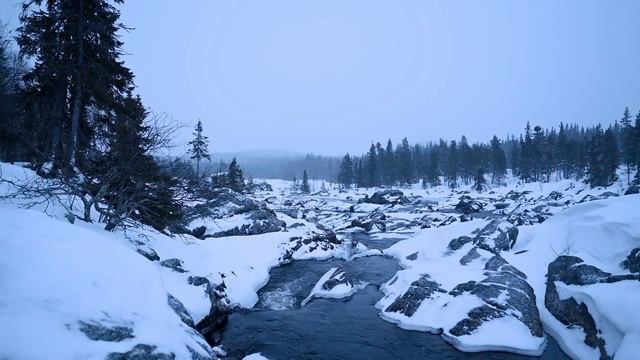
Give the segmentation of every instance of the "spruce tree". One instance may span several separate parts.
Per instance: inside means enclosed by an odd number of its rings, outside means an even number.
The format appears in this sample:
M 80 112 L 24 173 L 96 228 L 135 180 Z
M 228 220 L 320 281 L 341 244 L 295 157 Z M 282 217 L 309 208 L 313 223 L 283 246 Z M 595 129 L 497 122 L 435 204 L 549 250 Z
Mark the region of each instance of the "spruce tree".
M 349 154 L 346 154 L 343 159 L 341 163 L 337 179 L 338 183 L 345 188 L 350 188 L 354 181 L 353 163 Z
M 473 187 L 476 191 L 480 192 L 485 188 L 486 184 L 486 179 L 484 178 L 485 172 L 484 168 L 480 166 L 476 170 L 474 177 L 474 183 Z
M 377 158 L 377 153 L 375 145 L 372 143 L 370 147 L 369 152 L 367 155 L 367 176 L 366 187 L 374 187 L 378 185 L 378 181 Z
M 194 138 L 188 143 L 191 147 L 189 151 L 191 155 L 191 159 L 196 159 L 196 181 L 199 185 L 200 175 L 200 163 L 202 159 L 206 159 L 210 160 L 210 155 L 208 149 L 208 145 L 209 141 L 207 136 L 203 135 L 203 129 L 202 124 L 200 120 L 198 120 L 195 130 L 193 134 Z
M 396 180 L 396 176 L 395 157 L 393 145 L 390 139 L 389 139 L 386 146 L 385 152 L 385 182 L 384 180 L 385 185 L 390 186 L 394 184 Z
M 458 183 L 457 183 L 459 171 L 459 156 L 457 148 L 457 145 L 456 141 L 451 141 L 449 148 L 449 155 L 447 161 L 447 178 L 448 186 L 453 189 L 458 187 Z
M 426 173 L 425 181 L 431 186 L 436 186 L 441 185 L 440 176 L 440 165 L 439 148 L 433 147 L 429 155 L 429 161 Z
M 226 185 L 231 189 L 237 192 L 242 192 L 246 189 L 245 185 L 242 171 L 237 162 L 236 158 L 234 158 L 229 165 L 227 175 L 227 180 Z
M 490 142 L 491 150 L 491 159 L 490 161 L 492 169 L 492 184 L 501 185 L 505 185 L 505 180 L 507 171 L 506 156 L 504 151 L 501 147 L 500 141 L 498 137 L 494 135 Z
M 25 101 L 25 112 L 29 114 L 35 128 L 45 129 L 36 143 L 39 152 L 47 154 L 54 162 L 54 170 L 62 168 L 68 176 L 75 165 L 82 170 L 83 158 L 95 135 L 95 130 L 105 126 L 99 120 L 110 118 L 107 114 L 113 114 L 133 89 L 133 76 L 121 59 L 123 44 L 118 35 L 118 31 L 126 28 L 119 22 L 120 12 L 112 4 L 122 4 L 123 0 L 86 0 L 80 1 L 58 0 L 43 0 L 35 0 L 25 3 L 17 40 L 23 54 L 35 59 L 35 64 L 25 77 L 27 85 Z M 95 118 L 99 124 L 89 124 Z
M 309 183 L 308 176 L 306 169 L 303 172 L 303 177 L 302 181 L 301 190 L 303 193 L 310 193 L 310 187 Z
M 620 120 L 621 130 L 622 156 L 622 161 L 625 166 L 627 175 L 627 184 L 630 184 L 630 180 L 632 169 L 636 162 L 635 135 L 636 130 L 632 124 L 631 117 L 628 107 L 626 107 L 622 117 Z

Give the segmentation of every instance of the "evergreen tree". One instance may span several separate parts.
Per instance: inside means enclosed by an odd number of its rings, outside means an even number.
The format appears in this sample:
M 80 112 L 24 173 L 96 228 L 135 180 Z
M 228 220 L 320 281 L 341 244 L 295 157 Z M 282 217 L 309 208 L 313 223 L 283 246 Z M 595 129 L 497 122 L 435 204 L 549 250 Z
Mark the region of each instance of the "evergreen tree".
M 397 173 L 397 180 L 404 184 L 410 184 L 412 180 L 411 171 L 411 148 L 407 139 L 408 138 L 403 138 L 401 142 L 396 150 L 396 155 L 395 157 Z
M 588 182 L 592 187 L 603 186 L 610 186 L 617 178 L 616 171 L 618 164 L 618 150 L 615 135 L 611 126 L 603 133 L 601 126 L 598 125 L 592 138 L 589 151 Z
M 389 186 L 394 184 L 396 180 L 395 157 L 393 145 L 390 139 L 389 139 L 386 146 L 385 153 L 384 151 L 385 157 L 385 162 L 384 160 L 385 168 L 385 182 L 384 180 L 385 185 Z
M 433 147 L 429 154 L 429 160 L 425 176 L 423 183 L 427 184 L 431 186 L 436 186 L 441 185 L 440 176 L 440 167 L 439 148 Z
M 499 185 L 504 185 L 506 176 L 507 170 L 506 156 L 504 151 L 501 147 L 501 143 L 497 136 L 494 135 L 490 142 L 491 150 L 491 161 L 490 159 L 492 174 L 492 183 Z
M 449 148 L 449 155 L 447 161 L 447 178 L 448 186 L 453 189 L 458 187 L 457 181 L 458 179 L 458 174 L 459 158 L 456 141 L 451 141 Z
M 133 75 L 120 58 L 123 44 L 117 32 L 125 27 L 119 23 L 120 12 L 110 3 L 121 4 L 123 0 L 86 0 L 80 1 L 58 0 L 47 0 L 44 7 L 45 0 L 35 0 L 25 3 L 17 40 L 23 54 L 35 58 L 35 64 L 25 77 L 27 85 L 25 101 L 25 111 L 33 123 L 31 127 L 40 129 L 35 142 L 39 153 L 46 154 L 54 160 L 54 171 L 62 167 L 68 176 L 75 165 L 82 170 L 83 157 L 95 134 L 95 130 L 104 125 L 90 123 L 92 119 L 108 119 L 123 103 L 133 87 Z
M 242 171 L 237 162 L 236 158 L 234 158 L 229 165 L 227 175 L 227 180 L 226 185 L 231 189 L 237 192 L 242 192 L 246 189 L 245 185 Z
M 628 107 L 626 107 L 620 122 L 621 127 L 622 161 L 625 166 L 627 175 L 627 184 L 630 184 L 630 180 L 632 169 L 636 162 L 635 135 L 636 130 L 632 124 L 631 117 Z
M 378 185 L 378 181 L 377 158 L 377 153 L 375 145 L 372 143 L 370 147 L 369 152 L 367 158 L 367 178 L 366 187 L 374 187 Z
M 131 96 L 125 99 L 123 108 L 118 110 L 113 120 L 109 122 L 105 137 L 108 150 L 103 153 L 92 151 L 88 156 L 84 181 L 87 188 L 94 194 L 99 193 L 104 194 L 99 198 L 108 206 L 96 205 L 106 224 L 105 229 L 111 231 L 121 224 L 128 218 L 140 221 L 161 230 L 181 217 L 181 204 L 175 200 L 172 188 L 175 184 L 168 174 L 163 173 L 151 154 L 154 143 L 153 135 L 144 123 L 147 113 L 140 98 Z
M 476 169 L 476 172 L 474 178 L 474 183 L 473 187 L 476 191 L 480 192 L 485 188 L 486 184 L 486 180 L 484 177 L 485 173 L 484 169 L 481 166 Z
M 353 163 L 349 154 L 346 154 L 343 159 L 341 163 L 338 175 L 337 180 L 339 184 L 346 188 L 350 188 L 354 181 Z
M 188 143 L 191 147 L 189 151 L 191 155 L 191 159 L 196 159 L 196 180 L 199 184 L 200 174 L 200 163 L 202 159 L 206 159 L 210 160 L 210 155 L 208 149 L 208 137 L 203 135 L 203 129 L 202 124 L 199 119 L 195 128 L 194 138 Z
M 303 177 L 302 181 L 301 190 L 303 193 L 310 193 L 310 187 L 309 183 L 308 176 L 306 169 L 303 172 Z

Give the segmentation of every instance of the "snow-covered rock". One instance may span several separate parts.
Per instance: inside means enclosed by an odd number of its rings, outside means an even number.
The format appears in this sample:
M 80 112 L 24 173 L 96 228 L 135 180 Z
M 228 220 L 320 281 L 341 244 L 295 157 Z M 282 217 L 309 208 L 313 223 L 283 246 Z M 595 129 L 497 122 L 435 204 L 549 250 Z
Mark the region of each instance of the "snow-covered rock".
M 342 269 L 338 267 L 335 267 L 326 272 L 320 279 L 311 291 L 309 295 L 302 301 L 301 305 L 303 306 L 313 299 L 316 298 L 322 298 L 339 299 L 348 297 L 356 292 L 363 286 L 361 285 L 354 284 L 348 274 Z

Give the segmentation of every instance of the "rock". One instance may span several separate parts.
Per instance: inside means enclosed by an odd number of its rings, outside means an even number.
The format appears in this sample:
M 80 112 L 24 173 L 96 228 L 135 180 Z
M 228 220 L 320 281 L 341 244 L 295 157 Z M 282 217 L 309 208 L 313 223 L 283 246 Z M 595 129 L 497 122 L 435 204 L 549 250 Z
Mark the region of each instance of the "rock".
M 206 339 L 209 344 L 218 344 L 223 330 L 228 320 L 228 314 L 230 310 L 230 305 L 225 291 L 227 287 L 223 281 L 221 284 L 215 285 L 211 284 L 207 285 L 206 292 L 209 298 L 211 305 L 209 312 L 201 321 L 196 324 L 195 329 Z
M 381 205 L 386 205 L 407 204 L 411 202 L 405 197 L 403 192 L 399 190 L 386 190 L 376 191 L 371 197 L 365 196 L 362 202 Z
M 134 338 L 133 329 L 123 326 L 107 326 L 95 321 L 87 322 L 79 321 L 79 330 L 85 334 L 90 340 L 98 341 L 119 342 L 127 339 Z
M 278 219 L 276 213 L 269 209 L 252 210 L 247 217 L 253 222 L 249 224 L 245 224 L 227 230 L 205 235 L 205 237 L 215 237 L 213 238 L 221 237 L 234 236 L 255 235 L 280 231 L 286 228 L 286 222 Z
M 455 286 L 449 293 L 451 295 L 455 297 L 456 296 L 462 295 L 464 293 L 468 293 L 472 291 L 476 284 L 476 281 L 467 281 L 469 282 L 462 283 Z
M 115 352 L 107 354 L 106 360 L 175 360 L 175 354 L 158 353 L 155 351 L 157 347 L 152 345 L 142 344 L 136 344 L 131 351 L 123 353 L 119 353 Z
M 454 222 L 458 221 L 458 219 L 456 217 L 452 216 L 448 216 L 448 217 L 441 221 L 437 226 L 438 227 L 446 226 L 451 224 Z
M 459 216 L 459 221 L 462 222 L 467 222 L 473 220 L 473 217 L 467 214 L 462 214 L 464 215 Z
M 170 258 L 172 259 L 167 259 L 160 262 L 160 265 L 171 269 L 176 272 L 183 273 L 187 272 L 187 270 L 183 269 L 182 266 L 183 261 L 179 259 L 175 258 Z
M 612 192 L 608 191 L 600 194 L 596 196 L 592 195 L 587 195 L 582 198 L 578 203 L 582 203 L 597 200 L 601 200 L 606 199 L 610 197 L 617 197 L 620 195 L 619 194 Z
M 628 187 L 624 194 L 625 195 L 629 195 L 636 194 L 640 193 L 640 186 L 636 185 L 632 185 Z
M 633 274 L 613 275 L 594 266 L 585 263 L 581 258 L 573 256 L 558 256 L 548 267 L 545 295 L 545 306 L 554 317 L 569 328 L 578 327 L 582 328 L 585 334 L 584 343 L 600 352 L 600 359 L 609 359 L 613 356 L 607 352 L 605 339 L 601 336 L 601 332 L 585 304 L 577 301 L 572 297 L 561 299 L 556 286 L 556 282 L 561 282 L 570 285 L 584 286 L 599 283 L 611 283 L 626 280 L 640 280 L 640 275 Z
M 401 313 L 409 317 L 413 315 L 424 300 L 432 297 L 436 293 L 446 293 L 446 291 L 440 287 L 438 283 L 429 279 L 429 275 L 424 274 L 420 279 L 413 282 L 407 291 L 403 295 L 399 297 L 390 305 L 384 310 L 387 312 L 394 312 Z
M 459 237 L 454 239 L 450 241 L 448 245 L 448 249 L 455 251 L 460 249 L 461 248 L 466 244 L 472 241 L 473 240 L 471 237 L 467 236 L 461 236 Z
M 494 219 L 477 233 L 476 237 L 473 239 L 473 243 L 480 248 L 496 254 L 502 251 L 506 251 L 512 248 L 516 241 L 519 231 L 516 226 L 512 226 L 512 224 L 498 219 Z
M 385 214 L 381 212 L 377 211 L 373 211 L 364 218 L 353 219 L 350 225 L 344 229 L 352 228 L 356 227 L 361 228 L 368 232 L 372 231 L 375 226 L 379 231 L 384 232 L 388 229 L 387 228 L 385 221 L 387 219 Z
M 608 275 L 608 273 L 601 272 L 596 269 L 585 267 L 577 270 L 574 266 L 583 262 L 581 258 L 570 256 L 561 256 L 548 265 L 547 282 L 545 294 L 545 306 L 555 318 L 568 327 L 578 327 L 582 328 L 586 335 L 584 341 L 588 345 L 593 348 L 598 348 L 602 358 L 608 359 L 611 357 L 606 353 L 605 340 L 599 336 L 599 331 L 592 316 L 589 312 L 587 306 L 583 303 L 578 303 L 575 299 L 571 298 L 561 300 L 555 285 L 556 280 L 571 284 L 593 283 L 591 281 L 595 280 L 594 275 L 599 279 Z
M 470 249 L 468 253 L 462 257 L 459 261 L 461 265 L 466 265 L 472 261 L 480 257 L 480 255 L 477 250 L 478 248 L 474 246 L 474 247 Z
M 193 328 L 195 325 L 193 320 L 191 316 L 182 303 L 176 298 L 170 294 L 168 294 L 167 301 L 169 305 L 185 324 Z
M 625 268 L 629 269 L 630 272 L 635 273 L 640 273 L 640 247 L 638 248 L 634 248 L 627 257 L 623 264 Z
M 189 276 L 188 279 L 188 283 L 191 285 L 195 286 L 210 285 L 210 280 L 209 282 L 208 278 L 200 276 Z
M 484 204 L 478 201 L 474 200 L 468 195 L 463 195 L 458 203 L 455 207 L 456 210 L 461 212 L 465 214 L 469 214 L 481 211 L 484 207 Z
M 206 230 L 206 227 L 204 226 L 200 226 L 191 230 L 192 235 L 197 238 L 202 239 L 205 234 Z
M 529 330 L 533 337 L 542 338 L 544 334 L 540 320 L 534 291 L 526 280 L 526 276 L 497 255 L 487 261 L 485 268 L 488 277 L 477 283 L 468 282 L 454 287 L 455 293 L 469 292 L 484 301 L 486 303 L 473 309 L 468 313 L 466 318 L 460 321 L 447 332 L 454 337 L 470 335 L 485 322 L 496 318 L 511 317 L 523 323 Z
M 156 261 L 160 260 L 160 258 L 156 252 L 151 248 L 145 245 L 143 246 L 138 246 L 136 249 L 137 252 L 142 255 L 146 258 L 151 261 Z
M 407 255 L 405 258 L 408 260 L 414 261 L 417 260 L 418 256 L 418 252 L 414 252 L 414 253 Z
M 322 290 L 329 291 L 339 285 L 346 285 L 352 288 L 353 284 L 351 279 L 348 275 L 343 269 L 338 267 L 333 272 L 329 279 L 322 284 Z

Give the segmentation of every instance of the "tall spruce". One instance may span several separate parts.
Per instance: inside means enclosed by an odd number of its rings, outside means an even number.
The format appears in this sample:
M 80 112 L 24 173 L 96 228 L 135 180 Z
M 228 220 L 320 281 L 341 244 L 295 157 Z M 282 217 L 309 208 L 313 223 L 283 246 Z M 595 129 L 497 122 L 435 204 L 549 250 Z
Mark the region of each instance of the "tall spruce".
M 303 171 L 303 175 L 301 187 L 301 191 L 304 193 L 310 193 L 311 190 L 310 187 L 308 176 L 306 169 Z
M 352 160 L 348 153 L 346 154 L 341 162 L 338 175 L 337 180 L 340 185 L 345 188 L 350 188 L 354 181 L 354 169 Z
M 189 150 L 192 159 L 196 159 L 196 182 L 199 183 L 200 179 L 200 164 L 202 159 L 211 160 L 210 155 L 208 149 L 208 145 L 209 141 L 207 136 L 203 135 L 203 130 L 202 123 L 199 119 L 193 133 L 194 137 L 188 144 L 191 146 Z
M 507 165 L 506 156 L 504 151 L 501 146 L 501 143 L 498 137 L 494 135 L 490 142 L 491 150 L 491 154 L 490 159 L 492 175 L 491 180 L 492 184 L 499 185 L 506 185 L 505 181 L 507 172 Z
M 38 155 L 53 159 L 54 169 L 63 169 L 67 175 L 76 166 L 82 170 L 84 150 L 90 145 L 101 120 L 107 118 L 107 114 L 117 111 L 133 88 L 133 76 L 121 59 L 123 44 L 118 35 L 118 31 L 126 28 L 119 22 L 120 12 L 113 4 L 122 4 L 123 0 L 85 0 L 81 1 L 61 0 L 33 0 L 25 3 L 17 39 L 23 54 L 34 59 L 35 64 L 25 77 L 27 87 L 25 99 L 25 111 L 33 123 L 32 127 L 42 129 L 34 142 Z M 99 124 L 92 124 L 94 118 Z

